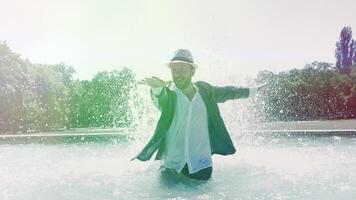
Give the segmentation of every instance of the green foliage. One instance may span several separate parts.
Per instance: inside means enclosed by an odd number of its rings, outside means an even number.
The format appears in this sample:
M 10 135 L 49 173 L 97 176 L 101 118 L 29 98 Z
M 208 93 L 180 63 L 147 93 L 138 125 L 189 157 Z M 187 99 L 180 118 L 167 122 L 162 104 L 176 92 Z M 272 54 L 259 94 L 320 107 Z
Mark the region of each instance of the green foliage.
M 74 68 L 63 63 L 52 65 L 35 64 L 23 59 L 17 54 L 11 51 L 5 42 L 0 42 L 0 133 L 12 132 L 49 131 L 73 127 L 132 127 L 136 125 L 135 117 L 141 118 L 144 112 L 137 93 L 137 87 L 134 73 L 130 69 L 124 68 L 120 71 L 116 70 L 109 72 L 105 71 L 97 73 L 92 80 L 73 80 Z M 259 97 L 255 99 L 252 106 L 258 113 L 257 117 L 266 120 L 303 120 L 345 118 L 356 117 L 356 67 L 355 63 L 346 73 L 340 73 L 340 67 L 343 62 L 342 42 L 340 42 L 338 53 L 340 59 L 335 66 L 329 63 L 321 62 L 314 62 L 307 65 L 302 69 L 295 69 L 275 74 L 269 71 L 263 71 L 259 73 L 255 82 L 260 83 L 269 82 L 268 86 Z
M 356 116 L 355 107 L 356 73 L 356 67 L 354 66 L 352 77 L 346 75 L 340 74 L 336 68 L 331 63 L 319 62 L 314 62 L 307 65 L 302 69 L 295 69 L 277 74 L 267 71 L 260 72 L 257 77 L 256 83 L 268 82 L 269 84 L 265 91 L 255 103 L 259 111 L 263 111 L 265 120 L 281 120 L 283 121 L 294 120 L 331 119 L 337 117 L 335 116 L 348 118 Z
M 29 90 L 29 71 L 28 62 L 21 59 L 19 55 L 12 52 L 7 45 L 3 41 L 0 44 L 0 104 L 0 126 L 2 130 L 6 125 L 10 129 L 15 130 L 15 127 L 22 123 L 23 119 L 21 113 L 24 108 L 23 104 L 25 91 Z
M 67 86 L 71 80 L 74 69 L 63 64 L 53 65 L 49 65 L 33 64 L 26 60 L 21 59 L 19 55 L 13 53 L 5 43 L 0 43 L 0 78 L 1 86 L 0 95 L 1 99 L 0 106 L 1 111 L 0 116 L 1 132 L 25 132 L 33 130 L 42 130 L 46 131 L 55 130 L 64 127 L 68 122 L 68 109 L 67 104 L 69 89 Z
M 130 104 L 132 96 L 135 95 L 136 87 L 135 77 L 132 71 L 126 68 L 120 71 L 115 70 L 111 72 L 100 72 L 90 81 L 85 80 L 81 81 L 77 80 L 73 80 L 74 68 L 61 63 L 54 65 L 33 64 L 26 60 L 21 59 L 19 55 L 12 52 L 5 42 L 1 42 L 0 48 L 0 133 L 12 132 L 10 133 L 19 132 L 24 133 L 32 131 L 50 131 L 73 127 L 127 127 L 132 125 L 133 121 L 133 116 Z
M 356 58 L 356 42 L 352 37 L 352 31 L 351 27 L 344 27 L 341 32 L 339 41 L 337 41 L 336 46 L 335 54 L 336 62 L 336 67 L 340 72 L 341 73 L 346 74 L 350 74 L 352 70 L 352 65 L 355 64 Z
M 34 128 L 48 131 L 53 130 L 64 127 L 68 122 L 68 105 L 67 107 L 68 99 L 69 89 L 66 84 L 63 80 L 64 71 L 58 71 L 59 67 L 67 68 L 61 64 L 60 66 L 56 65 L 46 65 L 33 64 L 31 67 L 31 80 L 33 80 L 31 85 L 32 91 L 36 94 L 39 111 L 35 112 L 37 121 Z
M 70 104 L 70 127 L 129 127 L 133 122 L 132 110 L 131 112 L 130 103 L 131 97 L 136 89 L 136 83 L 134 75 L 131 70 L 125 68 L 121 71 L 115 70 L 111 72 L 100 72 L 94 77 L 92 81 L 76 81 L 71 85 Z

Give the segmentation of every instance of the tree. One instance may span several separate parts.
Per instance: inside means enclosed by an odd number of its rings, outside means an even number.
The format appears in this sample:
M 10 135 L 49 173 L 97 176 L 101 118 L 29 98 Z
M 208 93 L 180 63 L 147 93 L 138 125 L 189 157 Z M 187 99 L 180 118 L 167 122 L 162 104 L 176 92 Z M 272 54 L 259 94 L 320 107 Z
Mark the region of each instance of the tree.
M 36 100 L 39 107 L 39 111 L 35 111 L 34 114 L 37 114 L 36 121 L 36 125 L 37 129 L 48 131 L 56 130 L 65 127 L 68 122 L 68 101 L 69 89 L 63 79 L 62 73 L 57 70 L 59 68 L 58 65 L 54 65 L 32 64 L 30 68 L 31 70 L 31 92 L 35 94 Z M 24 104 L 33 103 L 29 101 Z
M 68 98 L 69 88 L 67 87 L 72 81 L 73 68 L 67 66 L 62 63 L 57 65 L 49 65 L 35 64 L 31 63 L 27 60 L 22 59 L 18 54 L 12 52 L 5 42 L 0 42 L 0 128 L 0 132 L 10 132 L 14 133 L 18 132 L 25 133 L 29 131 L 48 131 L 63 128 L 68 122 Z
M 109 72 L 106 71 L 97 73 L 91 81 L 76 81 L 71 85 L 70 100 L 70 113 L 69 115 L 70 127 L 127 127 L 132 125 L 133 121 L 133 116 L 130 104 L 133 94 L 136 90 L 136 82 L 135 77 L 132 71 L 124 67 L 120 72 L 116 70 Z
M 77 80 L 73 81 L 74 68 L 63 63 L 51 65 L 49 64 L 35 64 L 23 59 L 17 54 L 11 51 L 5 42 L 0 42 L 0 134 L 8 132 L 13 133 L 26 133 L 30 131 L 53 131 L 70 127 L 130 127 L 134 125 L 134 120 L 133 106 L 138 104 L 136 89 L 136 82 L 134 73 L 129 68 L 124 68 L 120 71 L 115 70 L 110 72 L 100 72 L 90 81 L 85 80 L 81 81 Z
M 263 95 L 255 101 L 253 107 L 260 113 L 262 113 L 266 120 L 310 120 L 335 118 L 336 114 L 338 113 L 347 118 L 356 116 L 356 64 L 350 75 L 340 74 L 333 64 L 324 62 L 314 62 L 301 69 L 295 69 L 274 74 L 271 72 L 265 71 L 258 74 L 256 81 L 257 83 L 264 82 L 269 82 L 268 86 L 264 91 Z
M 353 62 L 355 62 L 356 45 L 354 40 L 352 38 L 352 32 L 351 27 L 344 27 L 341 32 L 339 41 L 336 44 L 335 56 L 336 58 L 336 66 L 340 72 L 341 73 L 346 74 L 350 74 L 352 69 Z
M 346 96 L 345 101 L 345 106 L 346 106 L 349 113 L 350 113 L 351 117 L 356 117 L 356 63 L 355 63 L 352 70 L 350 74 L 351 82 L 352 80 L 353 85 L 351 89 L 350 95 Z
M 24 95 L 29 89 L 30 78 L 29 73 L 29 62 L 21 59 L 19 55 L 11 51 L 5 42 L 0 42 L 0 108 L 0 131 L 4 132 L 8 131 L 12 132 L 16 131 L 20 128 L 21 130 L 23 122 L 22 114 L 25 106 L 23 104 L 24 99 Z

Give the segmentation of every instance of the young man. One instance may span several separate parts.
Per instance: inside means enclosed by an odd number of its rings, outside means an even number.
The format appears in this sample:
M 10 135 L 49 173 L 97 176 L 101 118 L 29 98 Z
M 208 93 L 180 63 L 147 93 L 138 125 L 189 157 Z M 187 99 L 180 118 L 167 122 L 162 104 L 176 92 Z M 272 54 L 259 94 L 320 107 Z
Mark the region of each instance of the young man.
M 171 61 L 168 65 L 171 70 L 172 77 L 174 84 L 171 88 L 168 83 L 156 77 L 146 78 L 139 83 L 147 85 L 151 87 L 151 96 L 155 104 L 161 112 L 161 114 L 153 136 L 148 143 L 138 155 L 134 158 L 144 161 L 149 160 L 155 151 L 158 150 L 155 160 L 159 160 L 164 159 L 164 167 L 175 170 L 191 178 L 208 180 L 212 173 L 212 155 L 215 154 L 227 155 L 235 153 L 235 149 L 220 113 L 217 103 L 222 103 L 228 100 L 251 97 L 266 84 L 256 88 L 246 88 L 230 86 L 222 87 L 213 86 L 205 82 L 201 81 L 193 83 L 192 78 L 197 68 L 189 51 L 185 49 L 179 49 L 175 53 Z

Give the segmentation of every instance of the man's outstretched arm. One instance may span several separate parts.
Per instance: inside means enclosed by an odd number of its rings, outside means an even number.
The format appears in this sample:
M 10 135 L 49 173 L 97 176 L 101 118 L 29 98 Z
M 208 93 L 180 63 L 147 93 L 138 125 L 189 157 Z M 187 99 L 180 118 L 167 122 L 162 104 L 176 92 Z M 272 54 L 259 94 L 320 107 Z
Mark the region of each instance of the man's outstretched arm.
M 212 93 L 213 97 L 217 102 L 222 103 L 228 100 L 230 100 L 242 98 L 247 98 L 256 96 L 258 92 L 266 86 L 266 83 L 263 84 L 256 87 L 249 88 L 245 87 L 226 86 L 224 87 L 212 86 Z
M 169 95 L 167 91 L 168 89 L 167 87 L 169 83 L 165 82 L 160 79 L 156 77 L 151 77 L 153 78 L 146 78 L 138 82 L 141 84 L 147 85 L 151 87 L 150 91 L 152 99 L 157 102 L 157 107 L 161 110 L 169 100 Z M 138 159 L 142 161 L 145 161 L 150 159 L 152 155 L 157 149 L 160 143 L 161 143 L 162 137 L 160 137 L 159 132 L 155 131 L 154 135 L 151 138 L 140 153 L 131 159 L 132 160 Z
M 150 90 L 151 99 L 152 99 L 156 107 L 160 110 L 164 107 L 165 104 L 168 100 L 167 87 L 170 83 L 171 82 L 166 82 L 162 80 L 157 77 L 154 76 L 150 78 L 146 78 L 138 82 L 138 83 L 150 86 L 151 87 Z

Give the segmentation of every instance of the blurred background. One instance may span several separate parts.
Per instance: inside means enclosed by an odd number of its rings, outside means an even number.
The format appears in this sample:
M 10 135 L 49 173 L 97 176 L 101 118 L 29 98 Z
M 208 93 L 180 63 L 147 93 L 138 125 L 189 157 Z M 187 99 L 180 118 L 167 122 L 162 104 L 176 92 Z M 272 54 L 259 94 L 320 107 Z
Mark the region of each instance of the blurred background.
M 165 66 L 177 48 L 187 48 L 192 52 L 195 61 L 199 67 L 194 80 L 203 80 L 215 85 L 231 85 L 248 87 L 265 82 L 269 83 L 267 89 L 255 99 L 243 100 L 243 104 L 231 104 L 221 108 L 227 112 L 234 112 L 234 117 L 227 121 L 237 121 L 241 124 L 253 122 L 347 119 L 356 118 L 356 43 L 351 29 L 356 27 L 355 16 L 356 3 L 350 0 L 336 1 L 289 1 L 273 0 L 268 2 L 243 0 L 218 2 L 214 1 L 152 1 L 144 0 L 134 1 L 124 0 L 116 1 L 110 0 L 101 2 L 95 1 L 68 0 L 56 1 L 34 0 L 1 1 L 0 14 L 0 133 L 29 133 L 43 131 L 58 131 L 73 128 L 102 127 L 106 128 L 151 127 L 158 114 L 150 101 L 147 87 L 137 85 L 137 81 L 147 76 L 157 76 L 166 80 L 170 80 L 170 72 Z

